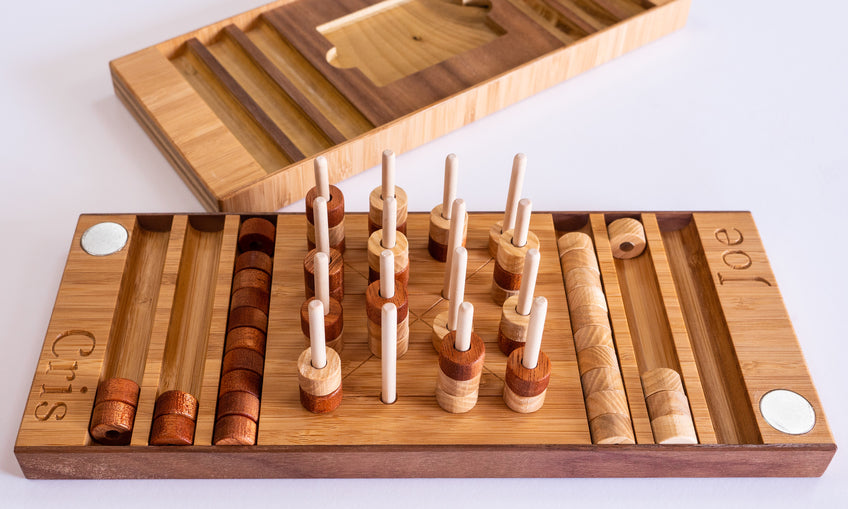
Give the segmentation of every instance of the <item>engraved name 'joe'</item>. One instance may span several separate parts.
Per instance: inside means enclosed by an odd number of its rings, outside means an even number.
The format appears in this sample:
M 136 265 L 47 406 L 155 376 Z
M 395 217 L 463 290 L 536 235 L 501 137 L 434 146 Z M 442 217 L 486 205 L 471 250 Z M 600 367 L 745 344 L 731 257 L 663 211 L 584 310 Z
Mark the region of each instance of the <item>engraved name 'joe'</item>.
M 744 235 L 737 227 L 717 229 L 714 234 L 717 241 L 728 248 L 721 254 L 721 261 L 729 270 L 718 271 L 716 275 L 720 285 L 735 283 L 754 283 L 772 286 L 768 279 L 756 273 L 753 259 L 744 249 Z

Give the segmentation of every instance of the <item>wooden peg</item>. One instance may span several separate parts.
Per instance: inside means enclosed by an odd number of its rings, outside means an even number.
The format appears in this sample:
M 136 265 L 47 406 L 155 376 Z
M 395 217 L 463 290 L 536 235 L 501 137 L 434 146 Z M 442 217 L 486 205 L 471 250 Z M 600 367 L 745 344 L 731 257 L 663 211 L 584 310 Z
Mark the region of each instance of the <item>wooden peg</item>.
M 392 303 L 387 303 L 382 306 L 381 315 L 381 329 L 382 337 L 381 366 L 382 382 L 381 401 L 386 404 L 392 404 L 397 400 L 396 389 L 397 336 L 397 307 Z
M 329 311 L 323 317 L 323 326 L 324 339 L 326 346 L 340 352 L 344 349 L 344 320 L 343 309 L 340 303 L 334 298 L 330 298 L 329 303 Z M 311 344 L 311 330 L 309 308 L 312 302 L 318 301 L 316 298 L 310 298 L 303 303 L 300 310 L 301 328 L 307 344 Z M 327 309 L 322 309 L 323 313 Z
M 395 198 L 395 178 L 396 174 L 395 169 L 395 153 L 391 150 L 388 149 L 383 151 L 382 156 L 382 170 L 381 197 L 384 201 L 389 197 Z
M 327 365 L 326 357 L 325 334 L 324 319 L 325 315 L 323 303 L 319 300 L 313 300 L 308 305 L 308 310 L 311 351 L 312 351 L 312 364 L 314 368 L 321 369 Z
M 397 283 L 406 287 L 409 279 L 409 247 L 407 238 L 402 232 L 396 232 L 396 239 L 394 247 L 390 248 L 394 256 L 395 276 Z M 369 284 L 377 281 L 380 277 L 380 257 L 382 252 L 386 249 L 383 245 L 383 229 L 374 232 L 368 239 L 367 252 L 369 271 Z
M 640 221 L 632 218 L 623 218 L 612 222 L 607 227 L 611 246 L 614 257 L 620 259 L 629 259 L 639 256 L 644 250 L 647 244 L 646 238 L 643 226 Z
M 315 298 L 322 303 L 325 316 L 330 312 L 330 299 L 329 272 L 329 257 L 327 253 L 319 250 L 314 257 L 314 284 Z
M 337 353 L 331 348 L 327 348 L 324 361 L 324 367 L 316 368 L 311 347 L 303 351 L 297 361 L 300 398 L 301 404 L 307 410 L 314 413 L 326 413 L 335 410 L 340 404 L 342 400 L 342 387 L 341 362 Z
M 452 215 L 448 245 L 448 250 L 445 269 L 442 296 L 446 298 L 450 298 L 452 281 L 451 277 L 452 273 L 453 256 L 457 248 L 462 246 L 462 235 L 465 228 L 466 210 L 466 205 L 464 200 L 460 199 L 455 199 L 452 205 Z
M 459 308 L 454 347 L 461 352 L 465 352 L 470 348 L 471 340 L 471 336 L 473 328 L 473 318 L 474 306 L 469 302 L 463 302 Z
M 90 434 L 94 440 L 103 445 L 126 445 L 130 443 L 138 401 L 140 389 L 137 383 L 131 380 L 123 378 L 111 378 L 103 381 L 98 386 L 95 398 L 95 402 L 89 429 Z
M 331 249 L 335 249 L 341 253 L 345 252 L 345 204 L 344 195 L 338 187 L 330 185 L 329 188 L 329 199 L 327 199 L 327 217 L 328 235 Z M 316 248 L 315 226 L 315 222 L 313 206 L 315 200 L 319 195 L 316 186 L 308 191 L 306 197 L 307 239 L 307 249 L 311 250 Z
M 449 308 L 447 311 L 437 314 L 434 319 L 433 326 L 432 343 L 437 352 L 440 347 L 442 341 L 449 331 L 455 330 L 458 317 L 459 307 L 464 300 L 465 288 L 465 283 L 467 268 L 467 250 L 463 247 L 457 247 L 452 259 L 451 294 L 449 297 Z
M 432 209 L 430 215 L 428 245 L 428 251 L 433 258 L 439 261 L 447 261 L 449 250 L 450 227 L 452 215 L 453 204 L 455 200 L 458 175 L 458 163 L 455 154 L 451 154 L 446 157 L 443 199 L 442 203 Z M 468 216 L 467 211 L 463 222 L 462 239 L 462 246 L 465 246 L 467 236 Z
M 452 216 L 452 204 L 456 197 L 456 192 L 458 177 L 458 160 L 455 154 L 451 153 L 446 157 L 445 166 L 444 187 L 443 191 L 442 212 L 441 216 L 443 219 L 450 220 Z
M 328 276 L 330 296 L 337 301 L 342 302 L 344 298 L 344 260 L 340 252 L 331 248 L 328 270 Z M 305 298 L 308 299 L 315 296 L 315 257 L 318 252 L 317 250 L 312 250 L 305 256 L 303 265 Z
M 530 200 L 525 198 L 519 201 L 517 215 L 516 224 L 512 241 L 513 246 L 518 247 L 523 247 L 527 242 L 527 236 L 529 232 L 530 219 L 531 219 L 532 204 Z
M 393 297 L 395 293 L 394 260 L 393 252 L 387 249 L 380 254 L 380 297 L 389 299 Z
M 242 252 L 254 250 L 259 250 L 270 256 L 273 256 L 275 243 L 276 231 L 274 225 L 266 219 L 257 217 L 253 217 L 245 220 L 242 224 L 239 230 L 238 242 L 239 248 Z
M 398 231 L 406 234 L 407 209 L 407 197 L 405 192 L 399 187 L 395 185 L 395 154 L 390 150 L 383 151 L 382 162 L 382 180 L 381 185 L 373 190 L 369 198 L 369 235 L 382 227 L 383 205 L 384 200 L 388 197 L 394 197 L 397 201 L 397 213 L 396 226 Z
M 525 258 L 525 262 L 522 273 L 522 277 L 516 307 L 516 312 L 521 315 L 529 315 L 533 299 L 540 261 L 540 255 L 538 249 L 529 249 Z
M 318 156 L 314 161 L 314 173 L 317 191 L 318 196 L 323 197 L 326 201 L 330 201 L 330 189 L 327 160 L 324 156 Z
M 384 199 L 384 205 L 382 221 L 383 228 L 382 229 L 383 233 L 381 247 L 388 249 L 394 248 L 396 244 L 396 222 L 397 218 L 396 213 L 397 205 L 396 200 L 392 195 Z
M 515 222 L 518 204 L 522 192 L 524 175 L 526 168 L 526 156 L 520 152 L 514 157 L 512 170 L 503 220 L 498 222 L 490 228 L 488 248 L 491 256 L 496 258 L 499 247 L 499 238 L 504 232 L 515 228 Z
M 546 317 L 548 304 L 547 299 L 541 296 L 534 299 L 527 334 L 527 340 L 523 356 L 523 366 L 529 370 L 533 370 L 536 366 L 541 349 L 541 345 Z
M 372 354 L 380 358 L 382 354 L 382 309 L 385 304 L 390 303 L 396 307 L 396 355 L 399 359 L 407 352 L 409 344 L 409 301 L 406 289 L 403 285 L 395 284 L 394 292 L 391 297 L 383 297 L 381 293 L 381 282 L 375 281 L 368 286 L 365 293 L 368 337 L 369 348 Z
M 330 250 L 330 244 L 328 227 L 327 208 L 327 203 L 325 198 L 319 196 L 313 203 L 313 212 L 315 235 L 315 239 L 316 251 L 329 254 Z

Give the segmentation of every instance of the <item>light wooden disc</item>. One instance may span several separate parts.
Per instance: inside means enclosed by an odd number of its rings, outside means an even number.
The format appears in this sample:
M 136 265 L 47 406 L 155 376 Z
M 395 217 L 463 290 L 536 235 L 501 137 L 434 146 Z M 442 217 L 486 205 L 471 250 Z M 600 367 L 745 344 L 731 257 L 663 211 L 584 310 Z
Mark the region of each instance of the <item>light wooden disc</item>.
M 615 349 L 609 346 L 603 344 L 584 348 L 577 353 L 578 365 L 579 371 L 581 376 L 587 372 L 597 368 L 605 367 L 615 369 L 619 369 L 619 365 Z
M 500 237 L 502 233 L 503 222 L 502 220 L 496 222 L 490 227 L 488 239 L 488 251 L 490 255 L 494 258 L 496 258 L 500 241 Z
M 430 214 L 429 233 L 429 238 L 438 243 L 444 245 L 448 245 L 451 220 L 442 218 L 442 205 L 440 204 L 431 210 Z M 469 225 L 469 216 L 466 210 L 462 239 L 463 237 L 462 246 L 466 246 L 468 223 Z
M 315 396 L 324 396 L 333 393 L 341 384 L 342 377 L 341 370 L 341 363 L 339 355 L 331 348 L 326 349 L 327 364 L 324 368 L 318 369 L 312 366 L 312 361 L 311 348 L 307 348 L 302 352 L 297 361 L 299 386 L 305 393 Z
M 659 444 L 698 444 L 697 436 L 691 416 L 687 416 L 674 414 L 667 414 L 651 420 L 651 426 L 653 431 L 655 442 Z
M 573 289 L 567 296 L 569 309 L 575 309 L 581 306 L 592 305 L 600 307 L 608 312 L 608 307 L 605 295 L 602 288 L 594 286 L 584 286 Z
M 591 394 L 598 391 L 619 390 L 624 390 L 623 383 L 619 369 L 607 368 L 597 368 L 583 374 L 581 377 L 583 387 L 584 397 L 588 397 Z
M 598 273 L 592 269 L 586 268 L 575 268 L 575 269 L 568 271 L 565 276 L 566 291 L 569 296 L 575 289 L 588 286 L 589 287 L 602 288 L 600 277 Z
M 566 275 L 570 271 L 577 268 L 588 268 L 600 274 L 600 270 L 596 256 L 594 251 L 590 249 L 573 249 L 562 255 L 560 260 L 563 271 Z
M 588 418 L 591 420 L 603 414 L 614 414 L 629 415 L 629 411 L 626 394 L 623 390 L 604 390 L 590 393 L 585 399 Z
M 603 307 L 592 304 L 577 307 L 570 310 L 571 323 L 573 330 L 580 330 L 588 326 L 597 326 L 609 328 L 609 318 L 607 310 Z
M 345 239 L 345 228 L 344 217 L 337 225 L 328 228 L 329 243 L 331 247 L 341 244 Z M 308 246 L 314 246 L 309 248 L 313 250 L 316 243 L 315 232 L 315 226 L 311 223 L 307 222 L 307 238 Z
M 383 210 L 382 187 L 378 186 L 369 194 L 369 218 L 373 224 L 382 225 Z M 400 187 L 395 185 L 395 195 L 397 207 L 397 227 L 403 225 L 407 222 L 408 210 L 408 200 L 406 192 Z
M 518 296 L 516 295 L 508 298 L 504 301 L 499 325 L 499 333 L 509 340 L 522 343 L 526 342 L 526 335 L 530 319 L 530 315 L 521 315 L 517 312 Z M 503 352 L 507 354 L 510 352 Z
M 394 254 L 394 265 L 396 274 L 401 272 L 409 266 L 409 247 L 407 238 L 402 232 L 397 232 L 395 246 L 389 250 Z M 368 238 L 367 251 L 368 263 L 371 270 L 379 274 L 380 270 L 380 256 L 382 252 L 387 249 L 382 246 L 382 230 L 377 230 Z
M 664 415 L 668 415 L 672 414 L 676 415 L 691 416 L 690 408 L 688 399 L 684 393 L 677 391 L 660 391 L 650 395 L 646 398 L 646 402 L 650 417 L 654 419 Z
M 438 353 L 444 338 L 450 332 L 447 325 L 448 317 L 448 311 L 444 311 L 436 315 L 432 324 L 433 332 L 431 337 L 434 348 Z
M 480 382 L 482 376 L 482 372 L 472 379 L 461 381 L 452 379 L 440 369 L 437 382 L 437 386 L 447 394 L 459 397 L 471 396 L 477 394 Z
M 668 368 L 657 368 L 645 372 L 641 374 L 641 379 L 645 396 L 646 398 L 659 391 L 677 391 L 685 394 L 680 375 L 675 370 Z
M 529 397 L 520 396 L 511 390 L 509 386 L 505 384 L 504 386 L 503 399 L 508 408 L 518 413 L 532 413 L 538 411 L 544 405 L 546 394 L 546 390 L 537 395 Z
M 580 232 L 570 232 L 563 235 L 557 240 L 558 251 L 561 257 L 572 250 L 589 250 L 594 251 L 594 248 L 592 240 L 587 234 Z
M 476 391 L 470 395 L 460 397 L 449 394 L 437 386 L 435 392 L 436 399 L 440 407 L 444 410 L 450 413 L 465 413 L 471 410 L 476 404 L 478 397 L 478 392 Z
M 576 350 L 578 354 L 583 350 L 595 346 L 606 346 L 613 349 L 615 348 L 612 333 L 609 326 L 593 326 L 582 327 L 573 334 Z
M 635 444 L 631 420 L 628 415 L 618 414 L 603 414 L 596 417 L 589 422 L 593 443 L 598 444 Z
M 644 250 L 646 246 L 646 239 L 644 229 L 642 223 L 636 219 L 628 218 L 623 218 L 612 222 L 607 226 L 612 251 L 615 258 L 622 259 L 629 259 L 640 255 Z
M 496 259 L 497 261 L 504 270 L 515 274 L 522 274 L 527 252 L 531 249 L 535 249 L 540 250 L 540 242 L 538 237 L 533 231 L 528 231 L 527 240 L 524 246 L 519 247 L 512 245 L 514 230 L 509 230 L 501 234 Z
M 369 348 L 372 354 L 377 358 L 381 358 L 382 350 L 382 325 L 367 319 L 367 325 L 369 344 Z M 409 344 L 409 319 L 407 315 L 401 322 L 397 324 L 397 341 L 396 352 L 397 358 L 400 358 L 407 352 Z

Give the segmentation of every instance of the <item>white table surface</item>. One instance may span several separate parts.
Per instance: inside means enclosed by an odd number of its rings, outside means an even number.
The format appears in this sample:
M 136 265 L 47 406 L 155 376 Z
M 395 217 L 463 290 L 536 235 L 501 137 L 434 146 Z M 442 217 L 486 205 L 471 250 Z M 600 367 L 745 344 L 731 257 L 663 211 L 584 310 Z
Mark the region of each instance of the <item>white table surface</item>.
M 523 150 L 530 160 L 524 192 L 539 210 L 752 210 L 837 443 L 846 435 L 845 315 L 847 279 L 843 262 L 848 245 L 843 215 L 848 187 L 848 44 L 844 35 L 848 4 L 835 1 L 695 0 L 686 29 L 399 157 L 399 184 L 410 190 L 410 210 L 429 210 L 440 198 L 440 174 L 445 154 L 456 151 L 461 161 L 460 194 L 474 211 L 502 208 L 512 154 Z M 13 455 L 13 443 L 77 218 L 80 213 L 202 211 L 202 207 L 112 92 L 107 61 L 262 4 L 261 0 L 48 1 L 4 3 L 0 51 L 0 152 L 1 304 L 0 507 L 150 507 L 174 505 L 216 507 L 307 506 L 415 507 L 442 504 L 470 506 L 519 505 L 525 498 L 570 507 L 650 507 L 739 506 L 776 507 L 843 506 L 848 504 L 848 468 L 840 451 L 820 479 L 594 479 L 439 480 L 25 481 Z M 373 168 L 341 184 L 349 211 L 365 211 L 367 193 L 379 179 L 379 170 Z M 302 201 L 288 210 L 302 211 Z

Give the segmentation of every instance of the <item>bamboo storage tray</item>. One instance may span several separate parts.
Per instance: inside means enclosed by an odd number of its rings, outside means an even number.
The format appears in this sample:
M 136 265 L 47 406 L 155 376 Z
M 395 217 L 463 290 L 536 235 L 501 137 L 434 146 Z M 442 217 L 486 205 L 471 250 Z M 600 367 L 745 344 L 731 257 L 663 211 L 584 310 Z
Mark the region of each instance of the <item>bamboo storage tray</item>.
M 312 185 L 312 160 L 319 155 L 327 157 L 333 183 L 376 165 L 385 146 L 400 154 L 683 27 L 691 0 L 471 0 L 464 6 L 449 0 L 280 0 L 115 60 L 109 64 L 116 93 L 209 211 L 272 212 L 303 197 Z
M 302 263 L 306 251 L 306 220 L 303 214 L 268 215 L 277 227 L 258 442 L 255 446 L 211 446 L 238 227 L 246 215 L 82 215 L 78 223 L 14 451 L 27 478 L 403 477 L 518 476 L 819 476 L 837 450 L 751 215 L 744 213 L 535 213 L 530 227 L 540 237 L 542 258 L 536 292 L 550 300 L 542 348 L 554 364 L 545 407 L 533 414 L 515 414 L 502 401 L 505 358 L 495 344 L 500 311 L 489 295 L 494 262 L 487 252 L 488 230 L 499 214 L 470 214 L 466 299 L 475 305 L 475 331 L 485 340 L 487 352 L 478 405 L 469 413 L 456 415 L 441 411 L 433 396 L 438 368 L 430 337 L 433 317 L 448 305 L 440 296 L 443 266 L 427 254 L 428 214 L 410 214 L 410 349 L 398 362 L 398 401 L 391 406 L 380 403 L 380 361 L 368 352 L 365 310 L 367 215 L 350 213 L 346 219 L 343 376 L 344 400 L 332 414 L 312 415 L 299 406 L 296 358 L 305 346 L 298 313 L 304 299 Z M 577 229 L 593 236 L 637 445 L 593 445 L 587 421 L 556 242 L 558 236 Z M 210 288 L 204 315 L 210 325 L 205 356 L 196 378 L 199 409 L 194 446 L 155 447 L 147 445 L 170 323 L 185 319 L 173 308 L 184 264 L 207 275 L 192 286 Z M 149 331 L 140 397 L 130 446 L 94 446 L 88 432 L 96 386 L 104 373 L 104 354 L 117 322 L 126 325 L 115 307 L 145 291 L 152 291 L 152 312 L 131 325 Z M 636 302 L 658 309 L 657 320 L 648 324 L 677 360 L 700 443 L 696 445 L 655 445 L 639 378 L 639 352 L 634 334 L 647 324 L 632 324 L 629 308 Z M 787 435 L 771 427 L 760 414 L 760 397 L 775 389 L 790 389 L 808 400 L 815 412 L 815 426 L 803 435 Z M 624 216 L 642 219 L 649 247 L 629 265 L 613 258 L 606 230 L 608 222 Z M 107 220 L 122 224 L 130 234 L 125 249 L 108 256 L 90 256 L 80 247 L 81 236 L 90 226 Z M 141 257 L 154 257 L 162 268 L 147 290 L 129 284 L 126 296 L 120 282 Z

